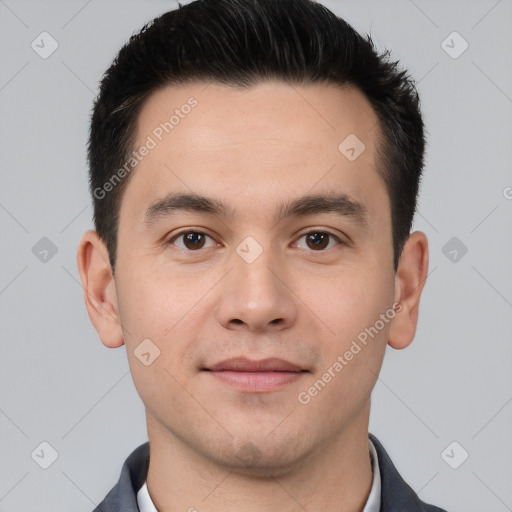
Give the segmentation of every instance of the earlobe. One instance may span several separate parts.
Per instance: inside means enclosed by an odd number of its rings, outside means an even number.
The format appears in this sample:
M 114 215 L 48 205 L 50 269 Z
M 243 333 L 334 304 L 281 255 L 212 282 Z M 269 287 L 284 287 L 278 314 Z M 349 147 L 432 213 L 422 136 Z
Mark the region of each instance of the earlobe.
M 426 281 L 428 270 L 428 241 L 426 235 L 421 231 L 411 233 L 405 244 L 399 263 L 395 278 L 395 302 L 400 304 L 392 321 L 388 337 L 388 344 L 395 349 L 402 349 L 408 347 L 415 335 L 418 318 L 420 297 Z
M 89 230 L 82 235 L 77 252 L 77 264 L 82 284 L 86 307 L 90 318 L 103 344 L 111 349 L 123 345 L 124 341 L 118 310 L 116 288 L 109 259 L 108 251 L 105 244 L 95 231 Z

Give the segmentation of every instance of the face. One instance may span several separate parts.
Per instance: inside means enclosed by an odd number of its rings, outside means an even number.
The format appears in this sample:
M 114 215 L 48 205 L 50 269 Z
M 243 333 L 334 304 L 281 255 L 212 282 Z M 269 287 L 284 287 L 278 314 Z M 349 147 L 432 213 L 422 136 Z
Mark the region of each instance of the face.
M 146 407 L 149 438 L 178 440 L 203 458 L 228 467 L 254 466 L 268 469 L 291 466 L 330 445 L 357 421 L 364 425 L 370 395 L 381 365 L 394 312 L 395 286 L 389 198 L 377 169 L 378 120 L 366 98 L 357 90 L 324 85 L 302 87 L 273 82 L 245 89 L 203 84 L 165 87 L 152 95 L 139 114 L 136 148 L 152 146 L 136 167 L 123 197 L 120 213 L 115 284 L 117 311 L 135 385 Z M 267 366 L 252 374 L 236 363 L 213 372 L 215 365 L 233 358 L 244 358 L 254 362 L 276 357 L 293 365 L 296 371 L 286 371 L 277 363 L 272 373 Z M 135 354 L 143 339 L 151 360 L 159 352 L 159 356 L 146 366 Z M 165 123 L 178 108 L 171 128 Z M 194 201 L 179 195 L 204 196 Z

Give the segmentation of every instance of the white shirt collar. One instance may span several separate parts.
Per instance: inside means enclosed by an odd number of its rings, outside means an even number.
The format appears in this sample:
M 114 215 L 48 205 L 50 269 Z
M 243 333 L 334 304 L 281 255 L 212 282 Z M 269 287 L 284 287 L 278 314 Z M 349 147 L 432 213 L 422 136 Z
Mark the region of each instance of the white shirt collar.
M 375 448 L 373 444 L 369 438 L 368 443 L 369 447 L 372 466 L 373 478 L 371 490 L 368 499 L 364 508 L 362 512 L 380 512 L 381 504 L 381 479 L 377 453 Z
M 143 485 L 140 489 L 137 494 L 137 502 L 140 512 L 158 512 L 149 494 L 146 481 L 145 481 Z
M 379 512 L 381 503 L 381 480 L 377 454 L 374 446 L 370 439 L 368 439 L 369 448 L 373 474 L 372 485 L 370 493 L 365 506 L 362 512 Z M 146 481 L 137 493 L 137 501 L 140 512 L 158 512 L 149 494 Z

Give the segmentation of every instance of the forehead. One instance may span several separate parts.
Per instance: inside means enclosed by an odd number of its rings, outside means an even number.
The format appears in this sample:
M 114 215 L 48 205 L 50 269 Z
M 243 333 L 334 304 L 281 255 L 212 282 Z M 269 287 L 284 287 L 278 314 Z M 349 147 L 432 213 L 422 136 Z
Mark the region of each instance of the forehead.
M 369 204 L 368 211 L 377 208 L 375 193 L 383 193 L 384 184 L 377 172 L 376 147 L 379 135 L 378 119 L 366 97 L 355 88 L 321 84 L 301 86 L 276 82 L 268 82 L 245 88 L 216 84 L 194 83 L 186 85 L 168 85 L 153 93 L 146 101 L 138 117 L 135 150 L 150 146 L 135 168 L 122 203 L 121 214 L 126 203 L 136 210 L 153 202 L 170 191 L 190 192 L 222 198 L 231 198 L 233 209 L 247 207 L 265 209 L 274 200 L 293 199 L 310 191 L 320 193 L 339 190 Z
M 302 86 L 276 81 L 270 81 L 244 88 L 219 84 L 192 83 L 185 86 L 169 85 L 161 88 L 148 97 L 139 115 L 137 126 L 139 138 L 152 133 L 158 138 L 159 126 L 170 120 L 173 126 L 168 133 L 164 130 L 163 136 L 171 134 L 182 143 L 187 142 L 186 128 L 193 126 L 198 141 L 204 146 L 244 143 L 259 137 L 271 140 L 276 135 L 282 140 L 284 127 L 291 139 L 318 144 L 321 137 L 327 143 L 340 138 L 346 130 L 351 129 L 357 132 L 371 145 L 378 120 L 368 100 L 359 90 L 352 86 L 340 86 L 324 83 Z M 187 104 L 195 104 L 190 109 Z

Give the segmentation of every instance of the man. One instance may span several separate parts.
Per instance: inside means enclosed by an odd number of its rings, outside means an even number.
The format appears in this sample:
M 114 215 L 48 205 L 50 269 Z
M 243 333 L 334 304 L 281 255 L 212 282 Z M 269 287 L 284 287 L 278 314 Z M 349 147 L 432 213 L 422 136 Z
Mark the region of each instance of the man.
M 259 511 L 292 510 L 357 512 L 442 510 L 423 503 L 402 479 L 376 437 L 368 433 L 370 400 L 387 344 L 398 350 L 409 346 L 415 334 L 420 297 L 428 271 L 428 241 L 422 232 L 410 233 L 423 165 L 424 137 L 416 90 L 407 75 L 328 9 L 309 0 L 198 0 L 157 18 L 129 40 L 103 78 L 93 112 L 89 145 L 90 180 L 96 231 L 86 231 L 80 242 L 77 258 L 88 312 L 103 344 L 114 349 L 125 343 L 134 384 L 145 406 L 149 441 L 135 450 L 124 464 L 119 482 L 95 511 Z

